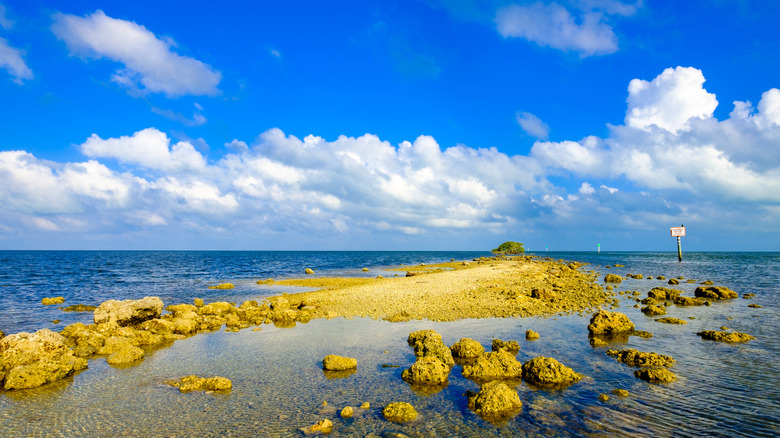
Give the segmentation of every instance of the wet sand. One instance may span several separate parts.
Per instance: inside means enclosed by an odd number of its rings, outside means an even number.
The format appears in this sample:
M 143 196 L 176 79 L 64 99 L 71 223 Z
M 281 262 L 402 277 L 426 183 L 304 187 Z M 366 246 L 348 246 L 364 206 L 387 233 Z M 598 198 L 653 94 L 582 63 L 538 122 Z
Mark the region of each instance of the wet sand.
M 413 276 L 378 278 L 306 278 L 276 281 L 274 285 L 320 288 L 315 291 L 282 295 L 295 307 L 309 306 L 315 318 L 348 317 L 368 317 L 396 322 L 412 320 L 452 321 L 461 319 L 503 317 L 530 316 L 582 311 L 613 301 L 613 295 L 597 284 L 595 274 L 580 271 L 578 264 L 526 257 L 517 257 L 508 259 L 489 259 L 478 261 L 402 267 L 395 270 L 412 273 Z

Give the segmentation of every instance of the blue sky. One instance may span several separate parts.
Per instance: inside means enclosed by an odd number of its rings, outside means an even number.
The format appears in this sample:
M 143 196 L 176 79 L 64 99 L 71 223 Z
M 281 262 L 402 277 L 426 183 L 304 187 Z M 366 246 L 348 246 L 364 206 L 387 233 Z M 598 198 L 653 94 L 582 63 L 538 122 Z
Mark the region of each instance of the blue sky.
M 780 3 L 768 1 L 622 1 L 609 0 L 332 2 L 204 2 L 60 2 L 0 0 L 0 249 L 489 249 L 506 240 L 519 240 L 534 250 L 655 250 L 677 249 L 668 227 L 685 224 L 684 250 L 778 250 L 780 241 Z

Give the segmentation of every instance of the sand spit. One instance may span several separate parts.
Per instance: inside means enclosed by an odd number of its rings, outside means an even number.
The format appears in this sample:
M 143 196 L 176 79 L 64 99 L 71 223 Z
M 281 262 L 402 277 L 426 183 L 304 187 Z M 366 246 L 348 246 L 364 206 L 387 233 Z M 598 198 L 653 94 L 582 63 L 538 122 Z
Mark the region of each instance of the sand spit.
M 436 321 L 450 321 L 469 318 L 519 317 L 578 311 L 595 307 L 613 300 L 613 296 L 596 283 L 595 274 L 580 272 L 576 263 L 564 263 L 527 257 L 503 258 L 481 260 L 467 264 L 460 262 L 401 268 L 416 275 L 401 277 L 377 278 L 312 278 L 276 281 L 275 285 L 318 287 L 317 291 L 283 295 L 294 308 L 313 308 L 313 318 L 341 317 L 367 317 L 392 321 L 403 321 L 425 319 Z

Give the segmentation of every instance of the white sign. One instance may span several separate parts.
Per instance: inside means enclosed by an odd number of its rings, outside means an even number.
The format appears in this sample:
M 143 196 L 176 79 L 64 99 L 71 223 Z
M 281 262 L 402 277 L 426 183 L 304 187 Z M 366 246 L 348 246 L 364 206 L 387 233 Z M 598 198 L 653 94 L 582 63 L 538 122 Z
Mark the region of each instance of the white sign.
M 671 236 L 674 237 L 681 237 L 686 235 L 685 231 L 685 227 L 672 227 L 670 228 Z

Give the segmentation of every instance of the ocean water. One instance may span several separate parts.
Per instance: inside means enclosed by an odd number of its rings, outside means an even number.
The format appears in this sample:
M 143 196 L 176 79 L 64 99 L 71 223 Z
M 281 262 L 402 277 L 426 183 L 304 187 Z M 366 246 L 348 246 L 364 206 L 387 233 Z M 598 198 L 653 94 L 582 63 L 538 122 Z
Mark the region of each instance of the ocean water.
M 618 295 L 620 308 L 641 329 L 655 334 L 650 340 L 636 337 L 610 348 L 633 348 L 670 355 L 678 361 L 672 368 L 680 380 L 670 384 L 650 384 L 634 378 L 633 369 L 605 355 L 605 349 L 590 347 L 587 335 L 588 315 L 571 314 L 542 317 L 470 320 L 440 323 L 421 321 L 393 323 L 362 318 L 317 320 L 288 329 L 265 325 L 261 331 L 217 332 L 199 334 L 148 354 L 141 364 L 124 368 L 110 367 L 102 358 L 91 360 L 88 369 L 71 378 L 38 389 L 0 393 L 0 436 L 266 436 L 273 437 L 304 436 L 300 429 L 327 417 L 335 424 L 331 436 L 519 436 L 744 436 L 780 436 L 780 374 L 778 336 L 780 332 L 780 253 L 686 253 L 681 264 L 674 253 L 547 253 L 537 255 L 589 263 L 580 269 L 624 275 L 628 273 L 693 279 L 675 286 L 690 297 L 700 281 L 707 280 L 756 297 L 715 302 L 712 306 L 668 307 L 668 315 L 689 321 L 687 325 L 664 325 L 642 314 L 629 294 Z M 91 313 L 68 313 L 40 303 L 42 297 L 64 296 L 67 304 L 98 304 L 104 300 L 159 296 L 168 304 L 203 298 L 207 301 L 256 299 L 277 293 L 281 289 L 255 285 L 257 279 L 302 276 L 304 267 L 312 267 L 318 275 L 393 275 L 383 270 L 390 266 L 475 258 L 488 253 L 470 252 L 0 252 L 0 330 L 10 333 L 50 328 L 57 331 L 74 321 L 90 322 Z M 467 408 L 464 392 L 478 390 L 478 386 L 460 375 L 460 365 L 451 370 L 449 386 L 434 394 L 417 393 L 399 377 L 416 359 L 405 341 L 410 331 L 435 328 L 449 345 L 467 336 L 489 348 L 492 338 L 515 339 L 522 345 L 518 358 L 522 363 L 538 355 L 551 356 L 587 377 L 564 390 L 543 390 L 519 383 L 516 388 L 524 404 L 521 414 L 503 424 L 489 424 Z M 188 374 L 226 376 L 234 382 L 230 394 L 180 393 L 163 382 Z M 321 372 L 321 359 L 329 353 L 358 358 L 358 371 L 344 378 L 330 379 Z M 396 400 L 412 403 L 420 414 L 417 420 L 400 426 L 381 419 L 381 407 Z M 733 345 L 701 340 L 695 332 L 723 327 L 753 335 L 757 340 Z M 665 279 L 626 279 L 614 291 L 639 291 L 643 298 L 652 287 L 667 286 Z M 597 397 L 616 388 L 627 389 L 632 395 L 601 402 Z M 228 281 L 237 285 L 233 290 L 208 290 L 207 286 Z M 354 406 L 356 415 L 347 421 L 337 414 L 345 406 Z M 529 342 L 523 337 L 527 328 L 540 332 L 541 339 Z M 369 401 L 370 410 L 356 408 Z

